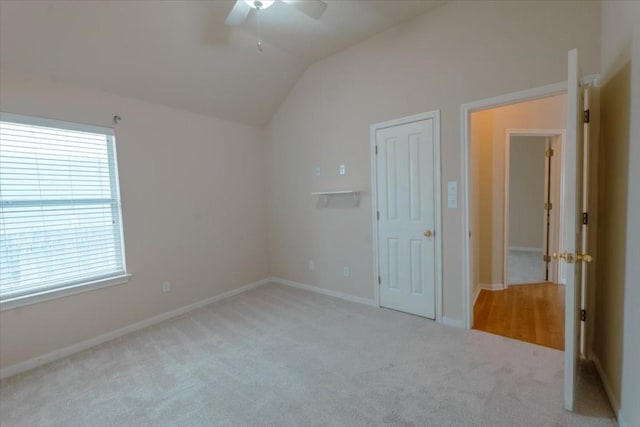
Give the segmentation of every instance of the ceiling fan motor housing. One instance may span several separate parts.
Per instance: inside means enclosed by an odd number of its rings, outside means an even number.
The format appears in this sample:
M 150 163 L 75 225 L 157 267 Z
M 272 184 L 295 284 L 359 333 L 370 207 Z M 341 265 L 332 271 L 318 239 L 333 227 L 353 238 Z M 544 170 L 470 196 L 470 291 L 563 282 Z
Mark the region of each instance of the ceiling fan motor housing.
M 245 0 L 246 3 L 253 8 L 258 10 L 265 9 L 271 6 L 274 2 L 274 0 Z

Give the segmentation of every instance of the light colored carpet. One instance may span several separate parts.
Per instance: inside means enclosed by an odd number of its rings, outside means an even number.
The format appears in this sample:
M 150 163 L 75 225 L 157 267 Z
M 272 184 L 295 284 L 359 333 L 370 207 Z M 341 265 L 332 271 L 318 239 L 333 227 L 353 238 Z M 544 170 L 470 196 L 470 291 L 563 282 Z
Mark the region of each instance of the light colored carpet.
M 592 370 L 583 373 L 578 413 L 565 413 L 562 402 L 562 352 L 476 331 L 468 331 L 442 326 L 429 320 L 384 309 L 373 308 L 274 284 L 270 284 L 14 377 L 0 382 L 0 426 L 366 426 L 384 425 L 415 426 L 612 426 L 612 413 Z
M 516 250 L 509 250 L 507 262 L 508 266 L 507 270 L 508 284 L 519 284 L 540 283 L 545 281 L 545 264 L 542 258 L 542 252 L 535 252 Z

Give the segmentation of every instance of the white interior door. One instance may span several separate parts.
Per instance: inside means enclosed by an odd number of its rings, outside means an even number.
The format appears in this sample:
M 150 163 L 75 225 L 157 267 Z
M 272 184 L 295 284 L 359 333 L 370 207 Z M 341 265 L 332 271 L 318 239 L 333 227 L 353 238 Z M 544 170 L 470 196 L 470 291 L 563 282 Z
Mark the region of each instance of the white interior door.
M 584 87 L 579 65 L 577 48 L 568 54 L 567 142 L 566 147 L 566 178 L 565 183 L 566 207 L 565 228 L 567 234 L 563 251 L 555 256 L 568 264 L 566 270 L 565 345 L 565 368 L 564 389 L 565 409 L 572 411 L 574 406 L 578 366 L 581 355 L 580 350 L 580 339 L 581 323 L 580 316 L 582 300 L 581 294 L 585 263 L 591 260 L 586 253 L 585 227 L 582 220 L 585 185 L 584 177 L 587 173 L 584 155 L 585 134 L 584 129 Z
M 380 306 L 435 319 L 435 251 L 436 247 L 435 228 L 435 194 L 436 170 L 434 162 L 434 142 L 436 137 L 433 118 L 377 129 L 376 134 L 377 155 L 376 159 L 377 175 L 378 235 L 378 258 Z

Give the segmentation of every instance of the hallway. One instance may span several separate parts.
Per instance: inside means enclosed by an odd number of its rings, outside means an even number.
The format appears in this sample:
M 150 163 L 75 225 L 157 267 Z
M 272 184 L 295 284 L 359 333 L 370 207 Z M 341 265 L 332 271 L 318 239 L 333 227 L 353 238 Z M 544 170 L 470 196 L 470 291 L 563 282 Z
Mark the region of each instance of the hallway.
M 540 283 L 538 284 L 510 286 L 507 290 L 495 291 L 482 290 L 474 306 L 474 324 L 473 328 L 479 330 L 559 350 L 564 350 L 564 305 L 565 291 L 564 286 L 551 283 Z

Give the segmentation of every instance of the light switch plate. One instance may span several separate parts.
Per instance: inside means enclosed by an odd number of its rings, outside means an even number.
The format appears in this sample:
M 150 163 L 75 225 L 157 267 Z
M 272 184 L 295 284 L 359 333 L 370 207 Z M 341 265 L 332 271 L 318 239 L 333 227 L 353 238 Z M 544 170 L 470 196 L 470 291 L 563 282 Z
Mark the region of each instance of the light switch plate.
M 448 194 L 449 196 L 453 195 L 457 196 L 457 182 L 455 181 L 449 181 L 448 184 Z
M 455 181 L 448 181 L 447 185 L 448 191 L 447 197 L 448 201 L 447 206 L 448 208 L 453 209 L 457 208 L 457 200 L 458 196 L 457 187 L 457 182 Z
M 346 173 L 346 166 L 344 164 L 340 164 L 342 165 L 339 165 L 339 174 L 341 175 L 345 175 Z
M 321 170 L 320 166 L 316 166 L 315 169 L 315 176 L 317 177 L 321 176 Z

